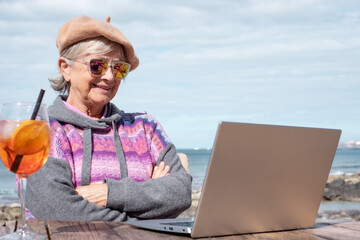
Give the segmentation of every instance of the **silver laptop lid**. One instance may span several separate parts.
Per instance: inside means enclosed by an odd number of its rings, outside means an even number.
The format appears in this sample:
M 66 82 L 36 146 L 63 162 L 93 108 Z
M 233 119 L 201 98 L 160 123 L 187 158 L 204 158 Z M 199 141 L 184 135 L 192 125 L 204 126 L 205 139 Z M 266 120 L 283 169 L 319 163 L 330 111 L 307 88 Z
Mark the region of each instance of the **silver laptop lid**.
M 313 226 L 326 182 L 335 154 L 340 136 L 342 130 L 267 125 L 221 122 L 219 125 L 200 200 L 196 215 L 195 222 L 191 236 L 196 237 L 213 236 L 303 228 Z

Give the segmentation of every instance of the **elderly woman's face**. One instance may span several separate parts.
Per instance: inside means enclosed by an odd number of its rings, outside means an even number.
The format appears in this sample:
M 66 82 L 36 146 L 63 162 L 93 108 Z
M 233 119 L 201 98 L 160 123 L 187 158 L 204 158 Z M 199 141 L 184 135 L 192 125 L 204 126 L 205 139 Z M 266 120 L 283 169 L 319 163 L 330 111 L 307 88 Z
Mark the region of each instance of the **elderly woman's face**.
M 67 101 L 74 105 L 82 104 L 87 107 L 98 106 L 103 106 L 109 102 L 116 94 L 118 90 L 121 80 L 114 77 L 110 66 L 106 71 L 105 74 L 101 76 L 97 76 L 90 73 L 88 69 L 88 60 L 82 59 L 75 62 L 70 68 L 70 76 L 68 81 L 70 82 L 70 89 L 68 99 Z M 119 55 L 114 53 L 115 52 L 111 52 L 103 55 L 90 55 L 86 56 L 86 59 L 96 58 L 100 58 L 107 59 L 109 63 L 116 61 L 123 61 L 123 59 L 119 59 Z

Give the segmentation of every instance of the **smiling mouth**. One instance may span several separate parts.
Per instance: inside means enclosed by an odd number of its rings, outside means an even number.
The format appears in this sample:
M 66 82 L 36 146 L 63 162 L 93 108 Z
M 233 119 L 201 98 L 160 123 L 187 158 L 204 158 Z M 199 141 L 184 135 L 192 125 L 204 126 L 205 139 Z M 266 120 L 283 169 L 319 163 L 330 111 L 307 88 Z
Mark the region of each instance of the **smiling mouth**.
M 94 87 L 99 88 L 107 91 L 111 90 L 111 87 L 98 85 L 94 84 L 91 85 Z

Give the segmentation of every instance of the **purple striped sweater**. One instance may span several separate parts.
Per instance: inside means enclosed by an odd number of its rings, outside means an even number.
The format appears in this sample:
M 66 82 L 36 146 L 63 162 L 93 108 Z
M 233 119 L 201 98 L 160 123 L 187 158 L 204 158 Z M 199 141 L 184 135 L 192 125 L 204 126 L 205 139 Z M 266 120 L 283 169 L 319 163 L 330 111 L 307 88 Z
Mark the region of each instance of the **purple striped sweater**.
M 150 178 L 155 164 L 160 154 L 170 142 L 167 136 L 158 122 L 148 114 L 141 114 L 135 116 L 132 122 L 126 122 L 122 125 L 118 125 L 117 128 L 125 157 L 128 171 L 128 176 L 138 182 L 144 181 Z M 83 157 L 83 129 L 77 127 L 67 123 L 62 124 L 53 118 L 50 123 L 51 129 L 51 136 L 52 142 L 49 156 L 65 160 L 69 165 L 72 171 L 72 180 L 74 187 L 81 186 L 81 177 Z M 92 131 L 92 155 L 90 183 L 102 182 L 107 178 L 121 180 L 119 169 L 119 162 L 116 155 L 113 137 L 113 130 L 110 125 L 107 129 Z
M 27 200 L 26 205 L 36 218 L 64 220 L 109 221 L 123 221 L 133 218 L 160 218 L 176 216 L 191 205 L 191 177 L 184 169 L 174 147 L 158 122 L 148 114 L 138 113 L 125 113 L 112 104 L 107 104 L 106 114 L 103 118 L 98 120 L 92 119 L 68 108 L 64 103 L 65 97 L 59 96 L 49 110 L 51 133 L 51 147 L 47 163 L 38 171 L 29 177 L 27 188 Z M 108 194 L 106 207 L 99 206 L 84 199 L 76 193 L 75 187 L 98 182 L 107 182 Z M 171 168 L 168 176 L 155 179 L 151 179 L 153 167 L 162 161 Z

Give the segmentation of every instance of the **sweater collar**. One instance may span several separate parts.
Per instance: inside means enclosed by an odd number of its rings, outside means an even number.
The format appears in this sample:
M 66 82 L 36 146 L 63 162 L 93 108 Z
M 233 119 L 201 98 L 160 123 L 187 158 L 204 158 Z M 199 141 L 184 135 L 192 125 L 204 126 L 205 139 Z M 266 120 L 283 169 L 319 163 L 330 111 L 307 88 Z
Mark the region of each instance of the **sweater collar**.
M 83 115 L 71 110 L 65 105 L 63 101 L 66 101 L 67 97 L 68 96 L 60 95 L 55 100 L 53 104 L 48 109 L 49 117 L 57 120 L 61 122 L 65 122 L 84 129 L 105 129 L 112 125 L 113 121 L 117 122 L 124 116 L 124 112 L 120 110 L 114 105 L 111 102 L 106 105 L 107 110 L 106 116 L 98 120 L 97 119 L 93 119 Z

